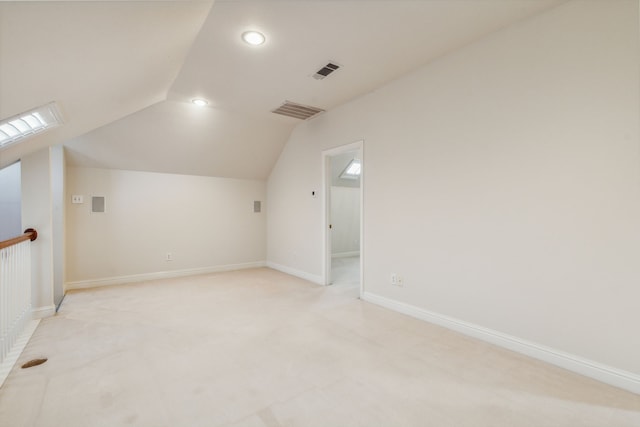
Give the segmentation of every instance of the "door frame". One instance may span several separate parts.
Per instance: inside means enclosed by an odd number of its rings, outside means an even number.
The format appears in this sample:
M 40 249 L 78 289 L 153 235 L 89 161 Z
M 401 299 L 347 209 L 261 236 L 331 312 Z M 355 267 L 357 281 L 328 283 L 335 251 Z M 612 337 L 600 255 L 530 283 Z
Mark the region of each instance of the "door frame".
M 323 232 L 323 271 L 322 284 L 326 286 L 331 284 L 331 237 L 330 227 L 331 213 L 330 209 L 331 165 L 330 158 L 343 153 L 351 151 L 357 151 L 362 165 L 361 169 L 359 194 L 360 198 L 360 246 L 359 297 L 362 298 L 364 291 L 364 188 L 366 168 L 365 169 L 364 148 L 364 139 L 359 141 L 322 151 L 322 169 L 324 192 L 323 190 L 322 208 L 323 222 L 322 220 Z

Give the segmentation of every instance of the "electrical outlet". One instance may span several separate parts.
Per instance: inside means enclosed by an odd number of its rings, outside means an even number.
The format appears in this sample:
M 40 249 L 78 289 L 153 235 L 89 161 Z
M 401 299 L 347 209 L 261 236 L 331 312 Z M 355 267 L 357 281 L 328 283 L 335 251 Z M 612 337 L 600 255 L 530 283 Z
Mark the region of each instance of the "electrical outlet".
M 83 202 L 83 196 L 81 195 L 72 195 L 72 204 L 82 204 Z
M 401 287 L 404 285 L 403 277 L 398 275 L 397 273 L 392 273 L 390 277 L 390 281 L 391 285 Z
M 173 259 L 172 253 L 168 252 L 166 254 L 166 261 L 172 261 Z

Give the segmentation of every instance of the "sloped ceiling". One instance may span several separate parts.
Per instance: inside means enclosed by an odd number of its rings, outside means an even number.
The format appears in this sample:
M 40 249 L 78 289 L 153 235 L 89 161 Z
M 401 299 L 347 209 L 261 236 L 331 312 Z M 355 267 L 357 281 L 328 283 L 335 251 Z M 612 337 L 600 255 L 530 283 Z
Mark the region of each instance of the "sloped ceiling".
M 183 174 L 253 179 L 264 179 L 269 173 L 290 133 L 291 125 L 268 120 L 263 117 L 250 117 L 219 108 L 200 108 L 189 102 L 166 101 L 157 104 L 68 142 L 68 158 L 74 165 Z
M 0 2 L 0 118 L 6 118 L 52 101 L 57 102 L 64 116 L 65 124 L 55 130 L 33 137 L 0 152 L 0 166 L 14 161 L 23 155 L 49 145 L 61 143 L 166 99 L 168 90 L 181 68 L 189 50 L 210 10 L 212 2 L 64 2 L 50 1 L 46 2 Z
M 239 0 L 231 1 L 217 0 L 209 12 L 209 2 L 12 3 L 0 5 L 0 74 L 0 116 L 5 117 L 52 100 L 58 100 L 69 122 L 55 132 L 4 151 L 4 163 L 22 153 L 55 143 L 66 143 L 69 163 L 75 165 L 242 178 L 266 179 L 297 120 L 270 113 L 285 100 L 316 106 L 327 110 L 368 92 L 424 64 L 499 29 L 563 2 L 563 0 L 380 0 Z M 264 32 L 268 41 L 258 48 L 243 44 L 239 35 L 250 28 Z M 320 82 L 310 76 L 330 60 L 342 65 L 340 70 Z M 210 100 L 207 107 L 199 108 L 190 103 L 196 96 Z M 27 39 L 27 53 L 23 53 L 16 40 Z

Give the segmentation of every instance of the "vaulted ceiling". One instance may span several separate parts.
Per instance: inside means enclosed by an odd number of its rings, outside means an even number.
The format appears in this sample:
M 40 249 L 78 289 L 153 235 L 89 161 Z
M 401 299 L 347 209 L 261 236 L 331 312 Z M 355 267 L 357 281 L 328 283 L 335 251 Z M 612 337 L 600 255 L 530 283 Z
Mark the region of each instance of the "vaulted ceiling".
M 65 125 L 0 151 L 0 166 L 11 163 L 26 154 L 53 144 L 65 144 L 71 165 L 243 178 L 266 179 L 289 135 L 300 120 L 274 114 L 270 111 L 287 100 L 328 110 L 371 91 L 392 80 L 477 39 L 565 1 L 557 0 L 219 0 L 215 1 L 0 2 L 0 119 L 55 100 L 64 115 Z M 261 31 L 268 38 L 262 46 L 246 46 L 239 36 L 249 29 Z M 312 75 L 330 60 L 342 67 L 324 80 L 315 80 Z M 209 105 L 201 108 L 190 103 L 193 98 L 207 98 Z

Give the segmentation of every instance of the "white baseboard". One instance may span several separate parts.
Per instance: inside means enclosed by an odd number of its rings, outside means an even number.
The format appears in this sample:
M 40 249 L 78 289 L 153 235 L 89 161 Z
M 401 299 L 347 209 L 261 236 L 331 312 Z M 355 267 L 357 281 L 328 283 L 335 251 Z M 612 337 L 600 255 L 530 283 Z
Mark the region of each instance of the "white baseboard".
M 340 258 L 351 257 L 355 257 L 360 255 L 360 252 L 358 251 L 352 251 L 350 252 L 346 252 L 334 253 L 332 254 L 332 258 Z
M 31 337 L 35 331 L 40 321 L 39 318 L 35 320 L 32 320 L 26 324 L 22 334 L 19 336 L 9 352 L 0 365 L 0 387 L 3 384 L 25 347 Z
M 262 261 L 253 262 L 198 268 L 140 274 L 97 279 L 69 282 L 65 283 L 65 291 L 79 289 L 84 289 L 104 286 L 117 285 L 135 282 L 163 279 L 196 275 L 253 268 L 265 267 L 266 263 Z
M 480 326 L 390 299 L 365 291 L 362 298 L 367 301 L 413 317 L 451 329 L 464 334 L 546 362 L 634 393 L 640 394 L 640 375 L 614 368 L 574 355 Z
M 298 277 L 316 284 L 323 285 L 322 277 L 318 275 L 315 275 L 292 268 L 268 261 L 267 260 L 266 266 L 275 270 L 294 276 Z
M 39 307 L 35 308 L 32 308 L 32 319 L 40 319 L 52 316 L 56 313 L 55 312 L 56 308 L 55 305 L 50 305 L 48 306 Z

